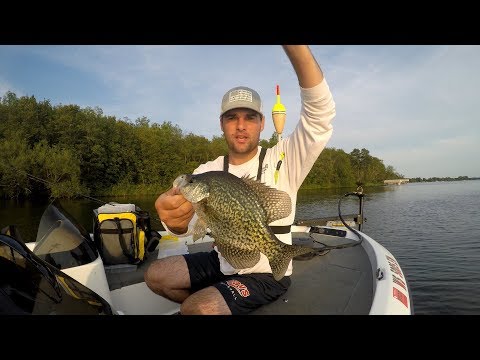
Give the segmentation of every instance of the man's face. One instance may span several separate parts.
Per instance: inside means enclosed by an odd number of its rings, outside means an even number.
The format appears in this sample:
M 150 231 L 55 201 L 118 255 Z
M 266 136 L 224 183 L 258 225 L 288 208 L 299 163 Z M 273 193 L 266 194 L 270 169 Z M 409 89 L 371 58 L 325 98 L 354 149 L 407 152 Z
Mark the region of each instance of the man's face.
M 223 114 L 220 120 L 222 132 L 223 131 L 230 151 L 239 154 L 246 154 L 255 150 L 255 152 L 259 143 L 261 131 L 264 129 L 264 118 L 256 111 L 244 108 L 238 108 L 236 109 L 232 109 Z

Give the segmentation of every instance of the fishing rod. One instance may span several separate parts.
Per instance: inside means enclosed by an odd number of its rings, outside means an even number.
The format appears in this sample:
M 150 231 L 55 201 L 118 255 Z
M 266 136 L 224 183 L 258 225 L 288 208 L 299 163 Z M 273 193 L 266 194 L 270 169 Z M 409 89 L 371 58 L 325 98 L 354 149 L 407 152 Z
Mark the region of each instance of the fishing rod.
M 113 202 L 107 202 L 78 192 L 74 195 L 79 196 L 85 198 L 98 203 L 102 205 L 114 205 L 117 203 Z M 23 170 L 18 170 L 22 172 L 26 175 L 26 176 L 32 179 L 42 183 L 50 186 L 54 185 L 53 183 L 46 180 L 33 175 Z M 158 217 L 154 217 L 150 215 L 150 219 L 156 221 L 163 229 L 163 225 Z M 52 200 L 53 201 L 56 199 Z
M 28 177 L 37 181 L 45 184 L 51 186 L 54 184 L 41 178 L 37 177 L 22 170 L 25 174 Z M 108 204 L 110 204 L 109 203 L 83 194 L 77 193 L 74 194 L 88 199 L 99 203 L 103 205 Z

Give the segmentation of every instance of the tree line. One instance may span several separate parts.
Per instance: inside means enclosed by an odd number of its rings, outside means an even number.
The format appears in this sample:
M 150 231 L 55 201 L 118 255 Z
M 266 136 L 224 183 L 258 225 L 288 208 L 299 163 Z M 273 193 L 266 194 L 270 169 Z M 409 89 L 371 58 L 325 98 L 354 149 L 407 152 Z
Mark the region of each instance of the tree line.
M 0 196 L 6 198 L 31 198 L 48 196 L 58 198 L 75 197 L 79 195 L 102 196 L 112 196 L 138 194 L 157 194 L 169 188 L 178 174 L 193 171 L 198 165 L 229 152 L 222 134 L 209 139 L 190 132 L 186 133 L 172 122 L 152 123 L 144 116 L 133 121 L 104 115 L 101 108 L 82 107 L 73 104 L 52 106 L 49 100 L 37 101 L 34 96 L 18 96 L 12 92 L 7 92 L 0 100 Z M 324 188 L 382 184 L 385 179 L 403 177 L 391 166 L 385 166 L 382 160 L 371 155 L 367 149 L 355 149 L 349 153 L 340 149 L 325 148 L 302 185 L 303 188 Z M 270 147 L 277 143 L 274 132 L 269 139 L 260 140 L 261 146 Z
M 419 177 L 411 178 L 410 177 L 409 182 L 430 182 L 449 181 L 457 181 L 472 180 L 476 180 L 480 179 L 480 178 L 476 177 L 460 176 L 456 177 L 439 177 L 423 178 Z

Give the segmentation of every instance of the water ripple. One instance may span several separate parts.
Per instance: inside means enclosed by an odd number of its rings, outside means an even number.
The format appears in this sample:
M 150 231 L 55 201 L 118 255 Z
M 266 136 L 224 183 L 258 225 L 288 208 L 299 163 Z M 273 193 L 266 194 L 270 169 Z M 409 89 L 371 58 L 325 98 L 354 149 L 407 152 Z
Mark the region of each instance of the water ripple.
M 480 314 L 480 181 L 474 181 L 427 183 L 385 187 L 380 189 L 366 189 L 365 213 L 366 221 L 363 230 L 394 254 L 404 271 L 412 291 L 415 314 Z M 297 218 L 309 218 L 336 215 L 337 211 L 338 194 L 324 194 L 324 199 L 320 193 L 315 196 L 310 195 L 310 200 L 300 204 L 301 196 L 297 210 Z M 349 205 L 348 211 L 342 205 L 342 213 L 356 213 L 358 209 Z

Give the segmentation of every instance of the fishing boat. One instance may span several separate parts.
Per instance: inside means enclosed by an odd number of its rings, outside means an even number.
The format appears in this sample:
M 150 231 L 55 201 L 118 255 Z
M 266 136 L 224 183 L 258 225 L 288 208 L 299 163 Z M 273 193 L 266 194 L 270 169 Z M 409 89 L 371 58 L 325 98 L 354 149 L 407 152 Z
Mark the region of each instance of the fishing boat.
M 152 292 L 144 283 L 144 273 L 149 264 L 157 258 L 188 252 L 210 251 L 214 240 L 208 235 L 194 242 L 191 237 L 176 238 L 162 229 L 155 230 L 159 240 L 151 246 L 140 264 L 123 264 L 107 265 L 104 261 L 92 232 L 86 230 L 58 203 L 54 202 L 46 208 L 40 222 L 35 242 L 24 243 L 14 226 L 5 226 L 0 235 L 0 314 L 31 314 L 52 315 L 56 314 L 117 315 L 168 315 L 179 314 L 180 305 Z M 318 250 L 313 255 L 296 257 L 293 262 L 292 284 L 286 293 L 274 302 L 257 309 L 252 315 L 412 315 L 413 307 L 407 279 L 396 257 L 379 243 L 362 231 L 363 221 L 363 190 L 358 190 L 344 196 L 356 195 L 359 200 L 359 212 L 345 221 L 341 213 L 339 200 L 338 215 L 330 218 L 299 220 L 292 226 L 293 242 L 310 246 Z

